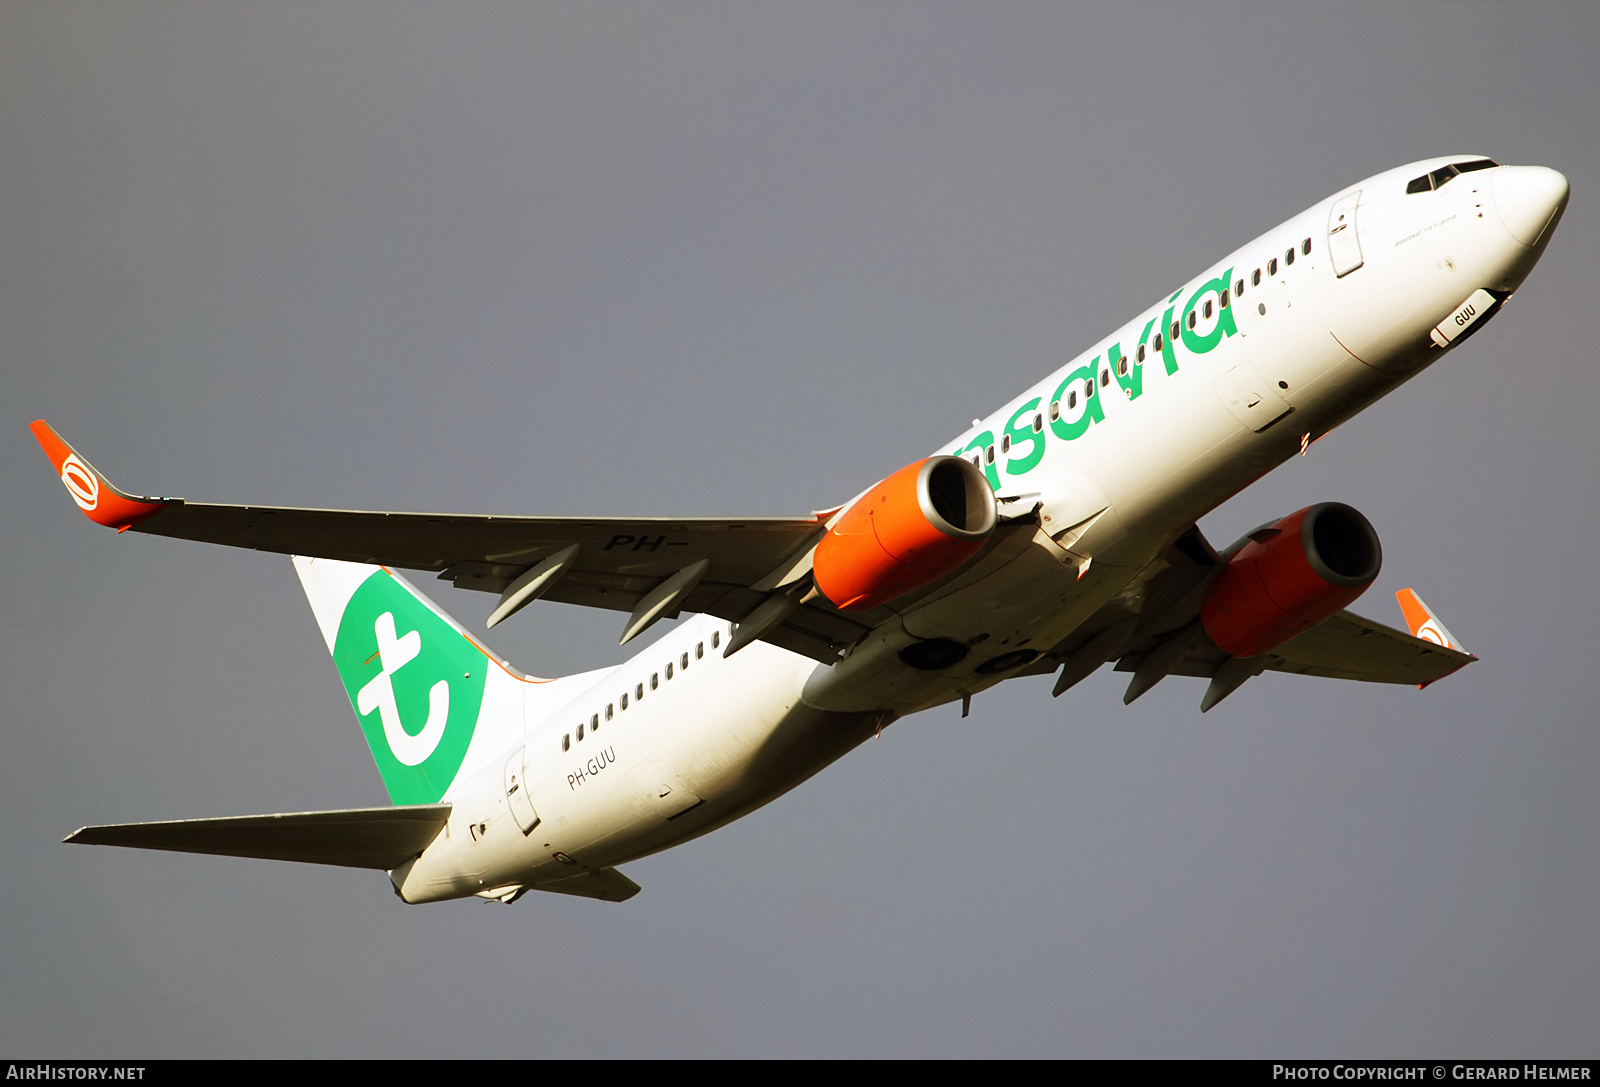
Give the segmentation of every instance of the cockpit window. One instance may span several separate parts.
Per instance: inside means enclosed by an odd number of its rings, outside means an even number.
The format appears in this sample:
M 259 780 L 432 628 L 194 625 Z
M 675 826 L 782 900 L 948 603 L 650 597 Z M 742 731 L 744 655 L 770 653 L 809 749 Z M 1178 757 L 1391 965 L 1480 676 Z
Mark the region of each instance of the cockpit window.
M 1497 167 L 1498 163 L 1490 159 L 1479 159 L 1454 163 L 1440 168 L 1409 182 L 1406 188 L 1407 195 L 1439 189 L 1459 174 Z

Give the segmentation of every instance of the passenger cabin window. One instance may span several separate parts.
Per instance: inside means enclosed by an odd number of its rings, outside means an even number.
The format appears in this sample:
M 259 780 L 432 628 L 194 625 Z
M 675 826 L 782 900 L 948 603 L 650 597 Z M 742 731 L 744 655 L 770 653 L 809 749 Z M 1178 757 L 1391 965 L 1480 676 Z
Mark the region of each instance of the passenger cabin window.
M 614 716 L 613 704 L 608 703 L 605 709 L 605 719 L 610 722 Z
M 1218 304 L 1220 308 L 1228 308 L 1230 301 L 1230 293 L 1225 289 L 1219 292 Z
M 585 732 L 585 728 L 584 724 L 580 722 L 576 729 L 576 739 L 581 742 L 584 737 Z
M 1302 255 L 1309 256 L 1311 251 L 1312 239 L 1308 237 L 1305 238 L 1301 244 L 1301 251 Z
M 642 700 L 644 689 L 643 683 L 636 684 L 635 693 L 635 701 Z
M 1002 436 L 1002 439 L 1000 449 L 1001 453 L 1009 453 L 1011 442 L 1009 434 Z
M 1069 391 L 1067 404 L 1068 404 L 1068 411 L 1075 410 L 1077 402 L 1077 393 L 1075 389 Z M 1060 417 L 1057 412 L 1056 417 Z
M 1125 355 L 1118 359 L 1117 370 L 1120 375 L 1126 376 L 1128 373 L 1128 360 Z
M 1197 318 L 1195 311 L 1191 310 L 1187 317 L 1187 324 L 1189 329 L 1192 330 L 1196 328 Z
M 1203 309 L 1203 316 L 1208 319 L 1211 318 L 1214 309 L 1212 300 L 1208 298 L 1204 304 Z M 1194 323 L 1191 315 L 1191 329 Z
M 681 655 L 680 662 L 680 669 L 686 670 L 689 665 L 689 654 L 685 652 Z
M 1059 421 L 1060 417 L 1060 400 L 1052 402 L 1050 406 L 1050 418 L 1052 422 Z M 1069 408 L 1075 401 L 1075 393 L 1069 393 Z
M 1033 420 L 1033 430 L 1037 433 L 1042 433 L 1043 427 L 1043 415 L 1036 413 Z
M 1272 276 L 1276 275 L 1278 270 L 1278 262 L 1276 258 L 1272 258 L 1267 265 L 1267 275 Z
M 1245 282 L 1243 278 L 1238 279 L 1240 280 L 1235 281 L 1234 288 L 1235 295 L 1241 297 L 1244 292 L 1245 286 Z
M 695 651 L 695 659 L 702 659 L 704 654 L 704 642 L 698 642 Z
M 665 669 L 666 678 L 669 680 L 674 677 L 674 665 L 672 662 L 668 662 Z
M 1136 357 L 1137 361 L 1141 363 L 1146 359 L 1146 346 L 1142 344 L 1137 348 Z
M 651 691 L 658 689 L 659 683 L 659 673 L 652 673 L 649 683 Z
M 1180 336 L 1180 326 L 1178 322 L 1174 321 L 1169 329 L 1170 333 L 1168 338 L 1171 340 L 1177 340 Z
M 718 648 L 720 644 L 720 632 L 714 632 L 712 638 L 712 645 L 713 649 Z
M 1110 375 L 1110 370 L 1109 368 L 1100 370 L 1100 385 L 1103 387 L 1109 385 Z
M 593 732 L 598 730 L 600 720 L 598 712 L 592 716 L 590 722 L 590 731 Z
M 629 696 L 625 691 L 620 697 L 619 701 L 621 710 L 625 711 L 629 705 Z
M 1262 272 L 1260 268 L 1257 268 L 1253 273 L 1251 279 L 1251 286 L 1259 286 L 1262 278 Z
M 986 448 L 984 456 L 985 462 L 992 465 L 995 459 L 995 447 L 991 445 Z
M 1153 350 L 1159 353 L 1163 348 L 1163 339 L 1162 335 L 1158 333 L 1153 340 Z
M 1291 246 L 1290 248 L 1286 250 L 1284 257 L 1284 262 L 1286 266 L 1293 264 L 1296 256 L 1295 248 Z
M 562 750 L 566 751 L 570 750 L 571 743 L 570 734 L 564 734 L 562 738 Z

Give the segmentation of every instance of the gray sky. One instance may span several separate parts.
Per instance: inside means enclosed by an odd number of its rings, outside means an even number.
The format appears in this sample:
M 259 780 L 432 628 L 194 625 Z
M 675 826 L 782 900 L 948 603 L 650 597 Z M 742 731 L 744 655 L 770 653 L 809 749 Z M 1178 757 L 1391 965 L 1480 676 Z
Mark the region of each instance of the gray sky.
M 1600 5 L 1419 5 L 10 3 L 0 9 L 0 520 L 3 706 L 0 1051 L 27 1056 L 1581 1056 L 1595 1054 L 1600 1000 L 1600 828 L 1594 404 L 1600 165 Z M 79 824 L 382 804 L 385 795 L 286 558 L 97 530 L 74 509 L 25 427 L 42 415 L 124 488 L 202 500 L 511 513 L 790 514 L 827 506 L 934 447 L 1216 258 L 1349 182 L 1413 159 L 1453 152 L 1561 168 L 1575 195 L 1547 256 L 1503 315 L 1459 351 L 1201 523 L 1216 542 L 1318 499 L 1352 502 L 1381 532 L 1386 568 L 1356 610 L 1398 625 L 1393 590 L 1415 585 L 1482 662 L 1424 692 L 1267 675 L 1201 718 L 1201 682 L 1174 678 L 1125 709 L 1122 676 L 1099 674 L 1059 701 L 1038 678 L 906 720 L 769 808 L 712 836 L 627 868 L 645 892 L 623 907 L 551 896 L 406 908 L 376 873 L 58 845 Z M 555 675 L 616 661 L 620 616 L 539 604 L 489 640 L 530 671 Z M 493 598 L 438 586 L 438 600 L 479 632 Z

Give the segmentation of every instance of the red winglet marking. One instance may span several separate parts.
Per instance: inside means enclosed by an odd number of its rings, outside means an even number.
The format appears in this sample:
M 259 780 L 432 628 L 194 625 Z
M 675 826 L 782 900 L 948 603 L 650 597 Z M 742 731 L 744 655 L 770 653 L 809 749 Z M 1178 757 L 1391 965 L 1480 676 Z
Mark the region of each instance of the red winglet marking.
M 118 490 L 106 480 L 42 419 L 30 423 L 30 428 L 77 505 L 93 522 L 123 531 L 162 509 L 167 503 L 136 498 Z

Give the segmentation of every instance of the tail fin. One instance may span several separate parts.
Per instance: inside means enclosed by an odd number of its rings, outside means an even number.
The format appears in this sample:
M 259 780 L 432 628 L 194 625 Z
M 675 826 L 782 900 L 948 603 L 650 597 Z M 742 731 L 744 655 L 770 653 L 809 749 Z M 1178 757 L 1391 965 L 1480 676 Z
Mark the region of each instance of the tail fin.
M 380 566 L 296 556 L 292 559 L 393 804 L 431 804 L 440 800 L 465 768 L 470 771 L 481 759 L 469 757 L 469 748 L 505 745 L 507 729 L 522 729 L 522 684 L 448 616 L 401 577 Z

